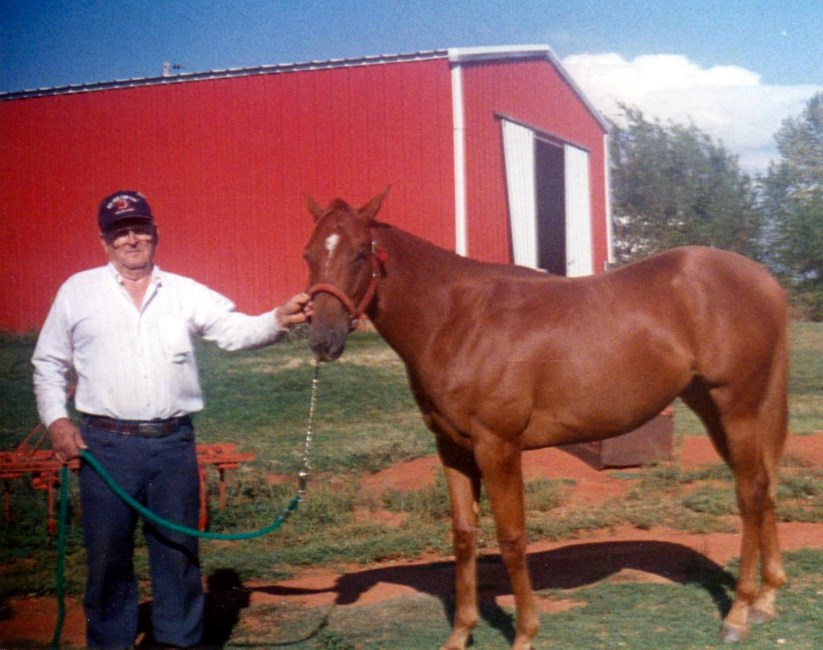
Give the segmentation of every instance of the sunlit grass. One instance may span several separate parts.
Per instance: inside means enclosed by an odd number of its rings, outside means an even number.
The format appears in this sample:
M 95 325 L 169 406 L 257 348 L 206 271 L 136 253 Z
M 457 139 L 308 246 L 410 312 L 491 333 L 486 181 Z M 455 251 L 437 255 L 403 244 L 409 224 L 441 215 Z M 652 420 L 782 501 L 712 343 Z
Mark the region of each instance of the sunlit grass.
M 203 567 L 207 572 L 231 566 L 243 579 L 270 580 L 291 574 L 297 568 L 371 563 L 387 559 L 413 559 L 430 552 L 450 554 L 448 499 L 440 472 L 433 483 L 414 490 L 388 492 L 377 502 L 360 490 L 360 477 L 401 462 L 434 453 L 434 439 L 424 426 L 408 387 L 403 364 L 374 332 L 353 334 L 345 356 L 338 363 L 321 365 L 308 496 L 295 515 L 275 534 L 246 543 L 202 542 Z M 200 442 L 237 442 L 240 450 L 254 453 L 257 459 L 228 474 L 228 509 L 217 510 L 217 474 L 209 471 L 211 529 L 227 532 L 254 530 L 272 522 L 293 495 L 303 456 L 314 365 L 304 340 L 299 338 L 262 351 L 228 354 L 207 345 L 197 346 L 207 407 L 195 420 Z M 573 482 L 540 480 L 527 484 L 527 522 L 529 539 L 572 540 L 599 529 L 628 525 L 643 529 L 663 525 L 690 533 L 733 529 L 736 523 L 731 473 L 720 461 L 697 471 L 684 471 L 673 463 L 613 474 L 627 480 L 627 494 L 594 506 L 574 503 Z M 49 593 L 53 588 L 54 541 L 46 532 L 45 495 L 22 480 L 12 482 L 13 524 L 0 526 L 0 561 L 6 564 L 0 596 L 23 593 Z M 15 447 L 35 422 L 30 361 L 34 338 L 5 336 L 0 339 L 0 440 L 5 450 Z M 823 325 L 802 323 L 793 325 L 792 416 L 800 434 L 823 430 Z M 780 518 L 789 521 L 823 521 L 822 476 L 800 458 L 786 458 L 780 492 Z M 84 557 L 76 515 L 79 502 L 73 480 L 68 552 L 68 592 L 81 591 Z M 676 438 L 703 434 L 701 424 L 682 405 L 675 407 Z M 481 546 L 484 552 L 496 552 L 494 527 L 485 498 L 481 505 Z M 138 567 L 145 567 L 144 548 L 138 548 Z M 381 510 L 388 510 L 396 518 L 375 516 Z

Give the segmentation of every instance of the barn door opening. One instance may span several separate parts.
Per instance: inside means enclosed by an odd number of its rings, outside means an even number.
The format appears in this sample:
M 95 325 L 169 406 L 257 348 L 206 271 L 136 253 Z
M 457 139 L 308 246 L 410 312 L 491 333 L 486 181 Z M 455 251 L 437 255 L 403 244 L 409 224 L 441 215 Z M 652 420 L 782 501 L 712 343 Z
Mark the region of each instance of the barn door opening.
M 536 137 L 535 142 L 535 157 L 537 233 L 538 267 L 553 274 L 566 276 L 566 213 L 564 148 Z
M 501 119 L 503 139 L 513 258 L 515 264 L 542 269 L 554 274 L 572 276 L 587 275 L 593 273 L 589 176 L 589 156 L 587 151 L 507 119 Z

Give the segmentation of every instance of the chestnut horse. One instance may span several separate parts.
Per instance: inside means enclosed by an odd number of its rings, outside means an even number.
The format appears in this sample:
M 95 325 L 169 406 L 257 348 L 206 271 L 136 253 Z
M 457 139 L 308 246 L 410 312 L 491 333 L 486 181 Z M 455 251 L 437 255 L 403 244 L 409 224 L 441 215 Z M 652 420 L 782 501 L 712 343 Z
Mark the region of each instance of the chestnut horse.
M 775 500 L 778 467 L 787 431 L 787 308 L 781 286 L 757 264 L 737 254 L 700 247 L 681 247 L 597 276 L 570 279 L 514 266 L 487 264 L 462 257 L 374 219 L 385 193 L 357 209 L 338 199 L 325 208 L 306 198 L 316 224 L 305 250 L 313 299 L 309 344 L 319 361 L 331 361 L 341 356 L 354 319 L 363 312 L 404 362 L 412 390 L 427 425 L 434 433 L 448 484 L 456 566 L 456 606 L 452 632 L 443 648 L 464 649 L 478 617 L 476 566 L 479 492 L 482 480 L 491 505 L 501 556 L 510 578 L 518 615 L 512 649 L 527 650 L 539 627 L 538 613 L 527 569 L 522 462 L 523 450 L 608 438 L 637 428 L 679 397 L 701 418 L 718 453 L 733 469 L 742 527 L 740 571 L 733 602 L 720 632 L 728 642 L 745 636 L 750 624 L 774 619 L 776 592 L 785 580 L 776 527 Z M 760 588 L 757 579 L 758 557 L 761 564 Z

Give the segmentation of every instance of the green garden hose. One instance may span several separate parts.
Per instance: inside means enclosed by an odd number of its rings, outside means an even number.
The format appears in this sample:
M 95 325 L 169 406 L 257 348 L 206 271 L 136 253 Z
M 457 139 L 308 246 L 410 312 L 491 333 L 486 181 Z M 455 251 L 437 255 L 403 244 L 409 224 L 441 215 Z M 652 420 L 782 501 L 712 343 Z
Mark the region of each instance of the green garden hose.
M 66 526 L 68 506 L 68 486 L 69 472 L 67 464 L 61 468 L 60 491 L 59 525 L 58 530 L 58 551 L 56 567 L 56 594 L 58 609 L 58 618 L 50 648 L 56 650 L 59 646 L 59 642 L 65 617 L 64 590 L 64 571 L 66 536 Z
M 122 500 L 140 514 L 151 522 L 177 532 L 206 539 L 221 540 L 239 540 L 255 538 L 265 535 L 278 529 L 292 512 L 296 509 L 302 498 L 301 494 L 296 494 L 291 500 L 283 512 L 272 524 L 255 531 L 239 533 L 216 533 L 194 529 L 177 524 L 160 517 L 145 507 L 128 494 L 118 485 L 114 481 L 108 473 L 88 451 L 81 450 L 80 455 L 98 474 L 107 486 Z

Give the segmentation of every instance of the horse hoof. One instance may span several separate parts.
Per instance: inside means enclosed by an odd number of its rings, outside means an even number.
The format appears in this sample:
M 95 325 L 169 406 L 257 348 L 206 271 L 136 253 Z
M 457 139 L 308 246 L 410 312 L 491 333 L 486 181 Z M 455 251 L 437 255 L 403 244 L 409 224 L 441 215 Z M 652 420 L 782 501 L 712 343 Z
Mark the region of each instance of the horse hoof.
M 764 624 L 773 621 L 776 617 L 776 613 L 763 610 L 752 607 L 749 611 L 748 618 L 749 622 L 753 624 Z
M 450 637 L 438 650 L 466 650 L 469 639 L 465 637 L 459 635 L 456 637 Z
M 734 643 L 739 642 L 746 638 L 748 631 L 747 627 L 723 623 L 721 630 L 721 638 L 724 643 Z

